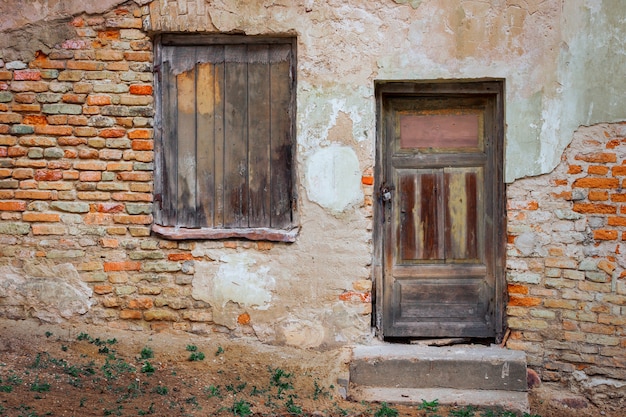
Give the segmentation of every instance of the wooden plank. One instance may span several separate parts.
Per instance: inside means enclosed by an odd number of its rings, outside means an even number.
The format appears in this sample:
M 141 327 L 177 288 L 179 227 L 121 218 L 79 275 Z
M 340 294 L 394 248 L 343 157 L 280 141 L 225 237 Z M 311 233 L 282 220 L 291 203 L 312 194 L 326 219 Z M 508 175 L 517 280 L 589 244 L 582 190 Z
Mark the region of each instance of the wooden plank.
M 162 75 L 164 81 L 163 120 L 163 149 L 164 153 L 163 158 L 164 162 L 163 167 L 163 192 L 161 197 L 162 215 L 162 221 L 163 225 L 172 226 L 176 225 L 177 217 L 176 213 L 177 205 L 177 190 L 178 150 L 177 127 L 178 119 L 177 115 L 178 111 L 178 98 L 177 91 L 176 76 L 171 73 L 170 69 L 169 62 L 163 62 Z
M 213 227 L 214 223 L 213 219 L 215 208 L 215 154 L 214 150 L 215 136 L 215 113 L 216 101 L 219 102 L 219 97 L 215 96 L 220 92 L 215 90 L 215 71 L 214 64 L 208 63 L 200 63 L 197 68 L 197 86 L 196 90 L 197 110 L 197 126 L 196 130 L 197 146 L 197 189 L 196 202 L 197 208 L 195 222 L 195 227 Z
M 413 265 L 397 265 L 390 270 L 390 274 L 395 280 L 410 279 L 429 279 L 429 278 L 442 280 L 452 278 L 461 278 L 465 279 L 482 278 L 487 274 L 487 267 L 483 264 L 430 264 L 425 262 L 423 263 L 417 263 Z
M 214 184 L 214 210 L 213 227 L 224 227 L 225 199 L 226 194 L 224 189 L 225 185 L 225 146 L 226 142 L 225 129 L 225 98 L 226 94 L 225 89 L 225 64 L 222 59 L 222 62 L 214 65 L 214 86 L 213 90 L 215 93 L 214 122 L 214 143 L 213 147 L 214 153 L 214 173 L 215 177 Z M 220 51 L 223 56 L 224 53 L 224 47 L 220 47 Z
M 177 196 L 177 225 L 183 227 L 195 227 L 196 199 L 196 126 L 195 122 L 196 116 L 196 68 L 176 75 L 177 86 L 178 116 L 177 114 L 178 159 L 177 166 L 178 183 Z M 194 53 L 194 51 L 182 51 L 185 55 Z
M 196 228 L 192 229 L 173 227 L 166 227 L 153 224 L 152 231 L 159 236 L 167 239 L 180 240 L 220 239 L 235 238 L 243 238 L 251 240 L 263 240 L 285 242 L 295 242 L 300 228 L 295 228 L 283 230 L 279 230 L 268 228 Z
M 271 174 L 271 226 L 278 229 L 291 227 L 292 222 L 292 162 L 292 150 L 293 146 L 291 112 L 291 106 L 295 104 L 292 99 L 293 79 L 291 75 L 291 62 L 293 58 L 290 45 L 273 45 L 270 54 L 280 56 L 285 54 L 288 58 L 284 61 L 273 59 L 270 68 L 271 114 Z
M 270 95 L 269 45 L 248 45 L 248 143 L 248 170 L 249 198 L 248 202 L 249 210 L 249 227 L 269 227 L 271 223 L 270 190 L 270 146 L 271 142 Z
M 399 256 L 398 263 L 403 263 L 403 261 L 410 261 L 418 258 L 417 245 L 417 240 L 416 201 L 416 176 L 406 171 L 398 171 L 398 182 L 396 197 L 394 201 L 399 207 L 397 233 L 397 245 Z
M 225 94 L 224 131 L 225 138 L 224 157 L 224 191 L 225 195 L 224 204 L 224 227 L 246 227 L 248 223 L 248 186 L 247 182 L 248 174 L 247 148 L 248 144 L 247 85 L 246 45 L 225 45 L 225 51 L 224 90 Z
M 466 262 L 478 262 L 478 250 L 481 245 L 478 234 L 480 229 L 479 223 L 482 219 L 482 215 L 479 217 L 478 213 L 483 214 L 480 205 L 477 186 L 479 169 L 446 169 L 444 174 L 446 195 L 445 211 L 446 223 L 445 233 L 446 251 L 446 260 L 450 262 L 462 261 Z
M 419 191 L 418 200 L 419 205 L 418 232 L 419 249 L 417 254 L 416 259 L 422 259 L 439 260 L 444 259 L 443 220 L 442 213 L 440 209 L 440 202 L 441 198 L 440 193 L 442 187 L 439 180 L 441 176 L 441 172 L 432 172 L 419 175 L 419 183 L 418 187 Z

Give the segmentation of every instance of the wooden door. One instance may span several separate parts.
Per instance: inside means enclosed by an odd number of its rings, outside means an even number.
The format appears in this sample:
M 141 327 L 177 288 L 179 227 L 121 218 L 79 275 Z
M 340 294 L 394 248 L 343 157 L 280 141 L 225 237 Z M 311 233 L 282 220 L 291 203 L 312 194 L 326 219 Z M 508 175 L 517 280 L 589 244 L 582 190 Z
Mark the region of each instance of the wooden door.
M 499 338 L 502 333 L 504 237 L 504 192 L 502 168 L 503 117 L 502 110 L 502 86 L 499 82 L 422 84 L 392 83 L 379 85 L 377 93 L 379 101 L 379 163 L 377 178 L 380 190 L 378 219 L 382 264 L 382 327 L 384 337 L 460 337 Z

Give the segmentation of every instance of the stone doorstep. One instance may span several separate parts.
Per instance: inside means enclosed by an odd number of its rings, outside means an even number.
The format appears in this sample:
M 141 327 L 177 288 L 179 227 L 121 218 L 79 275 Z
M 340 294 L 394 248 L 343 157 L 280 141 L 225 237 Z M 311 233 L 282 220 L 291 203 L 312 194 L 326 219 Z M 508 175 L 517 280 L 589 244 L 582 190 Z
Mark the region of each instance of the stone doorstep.
M 444 388 L 430 388 L 416 389 L 372 387 L 357 387 L 350 389 L 348 398 L 353 401 L 382 402 L 393 404 L 420 405 L 424 401 L 432 401 L 437 400 L 440 405 L 492 407 L 523 413 L 529 412 L 528 392 L 495 390 L 463 390 Z
M 524 411 L 528 410 L 526 356 L 524 352 L 505 349 L 496 346 L 464 345 L 442 347 L 390 344 L 386 343 L 381 345 L 355 347 L 350 365 L 350 384 L 348 396 L 354 400 L 383 401 L 394 403 L 419 403 L 423 400 L 431 401 L 436 399 L 442 404 L 463 404 L 483 406 L 500 406 L 504 408 Z

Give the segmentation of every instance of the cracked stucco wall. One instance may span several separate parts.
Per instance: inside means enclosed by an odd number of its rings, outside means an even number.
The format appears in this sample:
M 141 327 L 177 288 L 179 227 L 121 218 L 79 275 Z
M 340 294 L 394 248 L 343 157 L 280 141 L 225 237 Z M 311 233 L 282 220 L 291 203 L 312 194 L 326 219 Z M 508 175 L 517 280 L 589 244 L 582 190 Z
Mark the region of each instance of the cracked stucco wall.
M 201 242 L 168 246 L 154 237 L 126 235 L 113 250 L 112 240 L 93 239 L 83 261 L 76 260 L 82 278 L 96 278 L 101 302 L 91 319 L 102 322 L 120 320 L 120 310 L 132 312 L 123 318 L 127 327 L 142 326 L 131 320 L 171 321 L 187 330 L 209 332 L 213 324 L 231 330 L 250 324 L 255 335 L 268 343 L 306 344 L 311 347 L 364 340 L 370 337 L 372 242 L 372 173 L 375 144 L 375 120 L 374 81 L 479 78 L 506 78 L 506 172 L 507 182 L 552 171 L 579 125 L 626 120 L 624 49 L 626 12 L 621 0 L 495 0 L 491 1 L 385 0 L 351 2 L 336 0 L 172 0 L 30 1 L 6 0 L 0 4 L 0 58 L 6 70 L 18 68 L 13 61 L 26 66 L 39 50 L 45 54 L 67 41 L 80 40 L 89 49 L 97 30 L 83 26 L 80 37 L 68 23 L 77 16 L 86 17 L 112 12 L 133 8 L 129 16 L 141 21 L 124 29 L 123 41 L 142 41 L 147 33 L 171 32 L 242 33 L 250 35 L 296 35 L 298 40 L 297 145 L 301 232 L 294 245 L 257 246 L 248 242 Z M 138 81 L 149 83 L 152 75 L 147 62 Z M 8 213 L 2 220 L 21 221 L 21 213 Z M 13 235 L 6 245 L 29 246 Z M 80 79 L 83 87 L 106 82 Z M 118 80 L 123 87 L 137 80 Z M 134 291 L 143 291 L 140 305 Z M 106 45 L 112 57 L 120 53 Z M 120 28 L 100 27 L 102 33 Z M 118 100 L 121 93 L 106 90 Z M 73 242 L 81 237 L 62 236 Z M 139 261 L 129 256 L 146 256 Z M 48 250 L 39 242 L 39 251 Z

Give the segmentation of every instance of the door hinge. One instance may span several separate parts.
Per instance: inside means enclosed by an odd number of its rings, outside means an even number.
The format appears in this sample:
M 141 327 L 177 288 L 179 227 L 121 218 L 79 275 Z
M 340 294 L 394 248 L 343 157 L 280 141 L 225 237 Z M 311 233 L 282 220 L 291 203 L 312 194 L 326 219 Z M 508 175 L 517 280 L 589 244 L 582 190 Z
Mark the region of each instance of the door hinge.
M 154 197 L 154 201 L 159 203 L 159 208 L 161 211 L 162 207 L 162 194 L 160 193 L 156 193 Z

